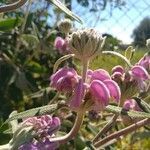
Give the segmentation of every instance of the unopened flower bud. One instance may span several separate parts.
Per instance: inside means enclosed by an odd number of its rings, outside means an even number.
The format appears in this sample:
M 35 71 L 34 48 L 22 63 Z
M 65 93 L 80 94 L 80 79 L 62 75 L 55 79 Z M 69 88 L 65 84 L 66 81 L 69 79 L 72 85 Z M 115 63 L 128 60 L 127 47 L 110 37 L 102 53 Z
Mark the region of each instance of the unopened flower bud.
M 64 20 L 59 22 L 58 25 L 58 27 L 61 32 L 66 34 L 69 33 L 72 27 L 72 23 L 70 19 L 64 19 Z
M 124 109 L 127 111 L 131 110 L 136 111 L 142 111 L 140 107 L 138 106 L 137 102 L 133 99 L 129 99 L 125 101 L 123 106 L 123 110 Z M 138 121 L 139 121 L 139 119 L 128 117 L 130 116 L 122 115 L 121 117 L 123 122 L 125 125 L 129 125 Z
M 55 88 L 59 91 L 64 92 L 71 92 L 75 86 L 78 81 L 78 76 L 76 71 L 72 68 L 69 68 L 66 67 L 59 69 L 57 72 L 52 75 L 50 79 L 51 79 L 51 81 L 50 85 Z
M 118 65 L 112 68 L 112 73 L 118 72 L 122 74 L 124 73 L 124 70 L 122 66 Z
M 69 42 L 70 49 L 73 54 L 75 54 L 76 57 L 81 60 L 86 60 L 94 57 L 98 55 L 101 51 L 105 41 L 105 36 L 103 39 L 102 35 L 93 29 L 83 29 L 85 30 L 80 30 L 76 32 L 73 32 L 68 39 L 68 44 Z

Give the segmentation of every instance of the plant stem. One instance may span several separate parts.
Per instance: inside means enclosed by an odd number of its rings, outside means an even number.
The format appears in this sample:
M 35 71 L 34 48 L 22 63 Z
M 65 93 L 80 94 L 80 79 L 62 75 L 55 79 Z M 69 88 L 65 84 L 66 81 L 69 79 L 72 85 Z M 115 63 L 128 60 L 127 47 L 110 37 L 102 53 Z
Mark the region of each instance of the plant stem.
M 63 144 L 72 139 L 78 132 L 82 124 L 85 112 L 86 111 L 82 108 L 81 107 L 79 111 L 78 111 L 76 119 L 73 127 L 69 133 L 64 136 L 60 137 L 53 138 L 52 137 L 51 142 L 60 142 L 58 143 Z
M 16 2 L 14 2 L 14 3 L 2 6 L 0 6 L 0 13 L 3 13 L 11 11 L 16 9 L 19 8 L 25 4 L 28 0 L 20 0 Z
M 112 139 L 116 139 L 123 135 L 125 135 L 134 131 L 141 127 L 146 125 L 150 123 L 150 119 L 149 118 L 147 119 L 148 118 L 144 119 L 127 127 L 121 130 L 119 130 L 119 131 L 112 134 L 104 138 L 98 142 L 93 145 L 97 148 L 98 148 L 103 145 L 109 141 L 114 140 Z
M 82 76 L 83 82 L 86 82 L 87 72 L 89 64 L 89 61 L 87 60 L 83 60 L 82 63 L 83 67 L 82 65 Z
M 114 114 L 110 121 L 103 127 L 95 137 L 92 142 L 95 143 L 98 139 L 98 138 L 104 134 L 104 133 L 108 132 L 109 129 L 115 124 L 117 119 L 119 115 L 118 114 Z

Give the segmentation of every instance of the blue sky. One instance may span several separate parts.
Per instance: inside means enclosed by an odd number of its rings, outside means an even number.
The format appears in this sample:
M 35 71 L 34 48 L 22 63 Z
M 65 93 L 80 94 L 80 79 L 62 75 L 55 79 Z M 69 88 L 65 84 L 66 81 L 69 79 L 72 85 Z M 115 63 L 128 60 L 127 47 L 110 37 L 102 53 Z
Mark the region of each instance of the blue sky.
M 102 33 L 109 33 L 121 40 L 125 43 L 131 43 L 133 39 L 131 37 L 133 30 L 140 22 L 144 17 L 150 17 L 150 0 L 125 0 L 126 4 L 127 5 L 123 6 L 121 10 L 117 8 L 113 10 L 112 15 L 110 15 L 110 5 L 108 5 L 104 11 L 100 11 L 95 14 L 96 13 L 89 13 L 89 11 L 83 7 L 79 6 L 76 1 L 77 0 L 73 0 L 72 9 L 73 7 L 72 11 L 79 16 L 80 16 L 84 23 L 83 25 L 77 24 L 75 24 L 79 27 L 94 27 Z

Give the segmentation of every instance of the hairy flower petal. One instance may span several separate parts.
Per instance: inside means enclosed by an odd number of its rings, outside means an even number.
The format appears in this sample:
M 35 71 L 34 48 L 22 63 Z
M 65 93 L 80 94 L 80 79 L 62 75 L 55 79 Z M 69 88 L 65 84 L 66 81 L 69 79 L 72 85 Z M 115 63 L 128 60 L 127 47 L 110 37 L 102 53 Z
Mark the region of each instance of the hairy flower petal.
M 140 66 L 136 65 L 138 66 L 135 66 L 131 68 L 131 72 L 132 76 L 138 79 L 145 80 L 149 79 L 149 75 L 148 72 L 143 68 L 145 67 Z
M 93 80 L 90 86 L 90 89 L 89 89 L 92 95 L 94 101 L 95 99 L 96 103 L 97 101 L 100 107 L 102 106 L 100 105 L 107 106 L 109 101 L 110 95 L 109 91 L 106 85 L 102 82 L 98 80 L 94 80 L 94 82 Z
M 65 67 L 60 69 L 50 77 L 51 82 L 50 85 L 55 88 L 57 88 L 57 85 L 60 78 L 68 76 L 71 77 L 75 76 L 73 77 L 77 77 L 77 75 L 76 71 L 72 68 Z
M 119 101 L 121 97 L 121 93 L 120 89 L 118 85 L 115 81 L 111 80 L 107 80 L 103 81 L 109 90 L 110 94 L 110 96 L 118 102 L 119 102 Z
M 122 74 L 124 73 L 124 70 L 122 66 L 118 65 L 112 68 L 112 73 L 118 72 Z
M 139 65 L 143 67 L 148 71 L 150 71 L 150 53 L 147 53 L 139 60 L 138 65 Z
M 83 82 L 82 79 L 80 79 L 78 84 L 76 85 L 73 96 L 71 97 L 70 106 L 73 108 L 75 108 L 79 107 L 84 97 L 85 87 Z
M 125 101 L 123 107 L 125 110 L 132 110 L 137 111 L 141 111 L 141 109 L 138 105 L 136 101 L 133 99 L 129 99 Z
M 109 74 L 106 70 L 102 69 L 100 69 L 93 71 L 93 72 L 91 76 L 91 80 L 93 81 L 94 80 L 98 80 L 103 81 L 107 79 L 111 79 L 110 75 Z

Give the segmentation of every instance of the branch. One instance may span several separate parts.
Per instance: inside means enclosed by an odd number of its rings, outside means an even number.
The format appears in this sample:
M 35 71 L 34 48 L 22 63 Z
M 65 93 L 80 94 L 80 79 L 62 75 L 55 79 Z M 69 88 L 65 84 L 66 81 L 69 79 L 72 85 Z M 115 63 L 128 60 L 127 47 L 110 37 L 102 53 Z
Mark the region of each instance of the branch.
M 25 4 L 28 0 L 20 0 L 16 2 L 14 2 L 14 3 L 2 6 L 0 6 L 0 13 L 3 13 L 15 10 L 15 9 L 19 8 Z
M 103 145 L 109 141 L 114 140 L 112 139 L 116 139 L 123 135 L 125 135 L 134 131 L 141 127 L 150 123 L 150 119 L 148 118 L 149 119 L 144 119 L 138 122 L 127 127 L 123 129 L 108 136 L 98 142 L 93 145 L 97 148 Z

